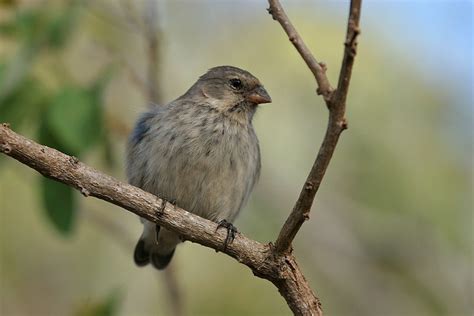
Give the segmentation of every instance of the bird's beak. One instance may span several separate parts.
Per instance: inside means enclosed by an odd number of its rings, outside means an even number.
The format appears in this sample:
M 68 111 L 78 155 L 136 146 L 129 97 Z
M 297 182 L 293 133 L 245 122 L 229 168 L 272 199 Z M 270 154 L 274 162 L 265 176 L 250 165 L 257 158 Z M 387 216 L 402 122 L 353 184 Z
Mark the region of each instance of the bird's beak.
M 261 86 L 260 86 L 255 89 L 248 95 L 246 99 L 251 102 L 257 104 L 268 103 L 272 102 L 272 100 L 267 91 Z

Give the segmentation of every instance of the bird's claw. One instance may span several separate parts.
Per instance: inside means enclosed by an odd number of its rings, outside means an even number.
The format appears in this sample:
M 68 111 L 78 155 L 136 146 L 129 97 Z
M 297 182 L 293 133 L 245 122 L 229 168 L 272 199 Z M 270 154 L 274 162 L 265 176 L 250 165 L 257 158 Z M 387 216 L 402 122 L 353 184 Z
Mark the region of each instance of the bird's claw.
M 231 223 L 224 219 L 220 221 L 219 221 L 217 226 L 216 231 L 221 227 L 226 228 L 227 232 L 227 234 L 226 238 L 224 242 L 224 252 L 227 248 L 228 244 L 232 243 L 235 238 L 235 234 L 239 232 L 238 231 L 236 227 Z
M 166 201 L 163 199 L 161 199 L 160 205 L 157 210 L 158 215 L 162 215 L 163 214 L 166 207 Z
M 161 201 L 160 205 L 157 210 L 158 211 L 158 215 L 162 215 L 163 214 L 166 207 L 166 203 L 169 203 L 175 207 L 177 202 L 176 199 L 173 199 L 169 201 L 164 200 L 166 199 L 161 199 Z M 159 239 L 159 235 L 160 229 L 161 227 L 157 224 L 155 227 L 155 240 L 157 244 Z

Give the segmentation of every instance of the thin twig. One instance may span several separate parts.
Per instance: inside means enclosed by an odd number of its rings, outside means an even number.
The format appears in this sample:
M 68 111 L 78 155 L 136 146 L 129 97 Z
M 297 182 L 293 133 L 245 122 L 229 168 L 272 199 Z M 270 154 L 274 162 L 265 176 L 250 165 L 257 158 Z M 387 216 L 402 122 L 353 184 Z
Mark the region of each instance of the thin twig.
M 149 106 L 162 105 L 163 101 L 161 90 L 161 86 L 159 80 L 160 62 L 162 58 L 161 51 L 160 42 L 162 35 L 158 22 L 158 15 L 157 0 L 146 0 L 143 5 L 144 11 L 142 15 L 144 20 L 142 36 L 145 42 L 146 47 L 147 63 L 146 70 L 147 76 L 145 96 L 148 100 Z M 168 298 L 168 302 L 173 316 L 179 316 L 183 315 L 183 297 L 179 282 L 175 270 L 175 266 L 171 265 L 164 271 L 160 275 L 164 281 Z
M 123 12 L 124 18 L 128 23 L 142 38 L 145 44 L 146 64 L 146 80 L 141 78 L 133 68 L 128 67 L 134 81 L 144 93 L 148 101 L 147 103 L 151 106 L 163 103 L 162 95 L 159 83 L 158 83 L 160 71 L 159 66 L 162 58 L 161 54 L 160 43 L 162 36 L 162 32 L 159 26 L 158 19 L 158 15 L 157 0 L 147 0 L 142 2 L 143 4 L 142 12 L 137 13 L 132 3 L 128 0 L 122 0 L 118 3 Z
M 119 3 L 120 8 L 122 11 L 124 19 L 133 29 L 135 31 L 139 33 L 143 33 L 144 31 L 144 26 L 142 21 L 139 17 L 138 19 L 135 9 L 135 7 L 131 4 L 130 0 L 120 0 Z
M 163 102 L 159 84 L 158 85 L 159 63 L 161 59 L 161 50 L 159 46 L 159 40 L 161 36 L 161 31 L 159 28 L 157 17 L 157 4 L 156 0 L 147 0 L 144 5 L 145 9 L 144 17 L 145 27 L 143 36 L 146 42 L 147 58 L 147 74 L 148 80 L 147 80 L 149 104 L 160 104 Z
M 173 316 L 179 316 L 184 315 L 184 308 L 182 291 L 176 274 L 175 265 L 171 264 L 164 270 L 161 278 L 165 282 L 166 286 L 169 304 Z
M 289 19 L 278 0 L 269 0 L 269 6 L 268 12 L 272 15 L 273 19 L 278 21 L 288 36 L 289 39 L 295 47 L 313 74 L 317 82 L 318 87 L 317 89 L 317 93 L 323 95 L 324 98 L 328 103 L 331 98 L 334 89 L 331 86 L 326 74 L 326 64 L 318 62 L 305 43 Z
M 333 92 L 325 73 L 325 67 L 318 63 L 306 46 L 287 16 L 278 0 L 269 0 L 270 7 L 269 11 L 273 18 L 279 22 L 315 76 L 319 87 L 318 91 L 323 95 L 329 110 L 329 118 L 327 130 L 315 161 L 301 191 L 298 199 L 291 213 L 284 224 L 275 243 L 275 252 L 280 253 L 291 252 L 291 246 L 292 242 L 303 223 L 308 219 L 313 202 L 338 142 L 339 137 L 343 130 L 347 129 L 347 122 L 345 118 L 346 101 L 351 74 L 357 47 L 357 37 L 360 32 L 359 27 L 361 0 L 351 0 L 344 54 L 337 90 Z
M 337 87 L 334 103 L 343 107 L 343 109 L 339 109 L 343 115 L 345 111 L 345 104 L 352 72 L 355 57 L 357 53 L 357 38 L 360 33 L 359 20 L 360 20 L 361 0 L 352 0 L 350 6 L 350 11 L 347 25 L 346 38 L 344 43 L 345 49 Z
M 5 154 L 36 170 L 44 176 L 63 183 L 75 188 L 85 196 L 92 196 L 122 207 L 137 215 L 179 234 L 182 238 L 223 252 L 249 267 L 256 276 L 266 279 L 274 283 L 295 315 L 322 315 L 320 302 L 310 287 L 298 266 L 294 257 L 290 254 L 276 256 L 271 245 L 265 245 L 246 237 L 239 233 L 235 237 L 234 241 L 224 248 L 224 242 L 226 238 L 226 231 L 217 229 L 217 224 L 182 209 L 134 186 L 121 182 L 86 165 L 74 157 L 66 155 L 54 149 L 36 143 L 10 130 L 9 125 L 5 123 L 0 126 L 0 152 Z

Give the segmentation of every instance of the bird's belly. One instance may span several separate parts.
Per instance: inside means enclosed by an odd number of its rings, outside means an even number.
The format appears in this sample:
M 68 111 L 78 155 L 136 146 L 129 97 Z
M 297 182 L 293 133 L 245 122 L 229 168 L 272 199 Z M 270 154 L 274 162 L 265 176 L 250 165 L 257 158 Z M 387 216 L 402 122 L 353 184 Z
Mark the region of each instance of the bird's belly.
M 205 218 L 216 221 L 222 219 L 233 220 L 238 212 L 246 193 L 247 183 L 250 179 L 249 175 L 249 163 L 246 161 L 232 161 L 233 166 L 231 168 L 231 160 L 236 158 L 228 155 L 219 160 L 208 157 L 179 166 L 178 165 L 179 174 L 176 178 L 175 192 L 174 193 L 177 204 L 187 210 Z
M 213 221 L 224 219 L 232 221 L 235 217 L 247 199 L 258 172 L 259 160 L 258 142 L 247 133 L 227 129 L 225 133 L 212 133 L 204 131 L 197 132 L 191 129 L 182 129 L 173 142 L 165 143 L 162 139 L 153 143 L 155 149 L 153 159 L 148 159 L 144 184 L 144 189 L 168 200 L 175 200 L 177 205 L 186 210 Z

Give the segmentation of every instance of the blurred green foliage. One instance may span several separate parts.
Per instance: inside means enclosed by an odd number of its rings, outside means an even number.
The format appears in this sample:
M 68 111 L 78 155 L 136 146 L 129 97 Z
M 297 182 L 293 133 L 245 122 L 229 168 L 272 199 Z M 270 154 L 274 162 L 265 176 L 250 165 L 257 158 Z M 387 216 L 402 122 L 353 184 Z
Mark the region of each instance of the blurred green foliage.
M 57 135 L 60 144 L 64 144 L 68 150 L 76 155 L 81 155 L 86 151 L 100 139 L 102 119 L 100 100 L 97 100 L 91 92 L 77 87 L 64 87 L 53 99 L 46 113 L 46 123 L 51 130 L 52 135 Z
M 84 87 L 73 82 L 63 82 L 54 89 L 48 89 L 41 84 L 41 80 L 30 71 L 39 55 L 64 48 L 75 29 L 75 23 L 78 18 L 78 1 L 71 1 L 67 5 L 63 5 L 52 13 L 44 7 L 38 7 L 15 11 L 14 15 L 8 20 L 0 24 L 0 35 L 13 38 L 21 43 L 18 54 L 4 61 L 0 66 L 0 117 L 18 130 L 26 123 L 38 123 L 38 138 L 41 143 L 78 157 L 82 157 L 97 143 L 105 143 L 106 139 L 103 134 L 102 94 L 109 76 L 107 71 L 88 87 Z M 77 202 L 73 188 L 56 183 L 47 179 L 42 179 L 39 188 L 48 217 L 59 232 L 66 235 L 71 233 L 76 218 Z M 41 118 L 39 122 L 31 122 L 36 117 Z
M 116 291 L 108 295 L 103 301 L 91 303 L 86 304 L 79 309 L 73 316 L 112 316 L 117 315 L 118 309 L 120 304 L 121 296 L 120 291 Z

